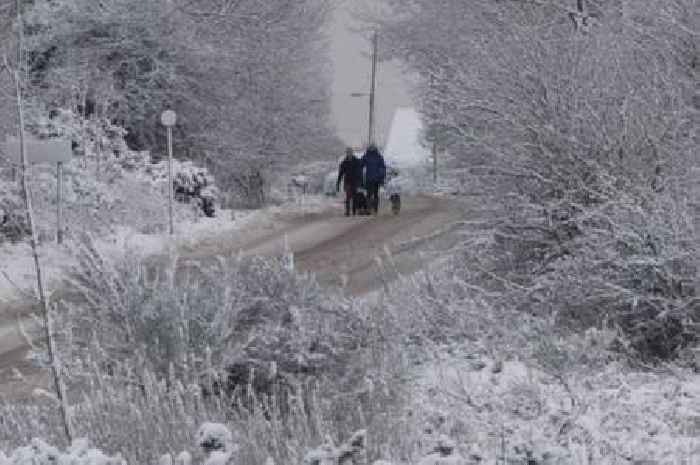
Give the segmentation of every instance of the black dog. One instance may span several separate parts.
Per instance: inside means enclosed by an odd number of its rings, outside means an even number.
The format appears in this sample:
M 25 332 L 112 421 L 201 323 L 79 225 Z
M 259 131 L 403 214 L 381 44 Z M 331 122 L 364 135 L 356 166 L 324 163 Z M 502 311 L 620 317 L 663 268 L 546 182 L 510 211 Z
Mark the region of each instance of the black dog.
M 393 214 L 397 215 L 400 211 L 401 203 L 400 193 L 392 193 L 390 196 L 391 207 Z
M 368 215 L 370 214 L 366 195 L 361 191 L 356 191 L 354 198 L 354 208 L 357 212 L 357 214 L 362 215 Z

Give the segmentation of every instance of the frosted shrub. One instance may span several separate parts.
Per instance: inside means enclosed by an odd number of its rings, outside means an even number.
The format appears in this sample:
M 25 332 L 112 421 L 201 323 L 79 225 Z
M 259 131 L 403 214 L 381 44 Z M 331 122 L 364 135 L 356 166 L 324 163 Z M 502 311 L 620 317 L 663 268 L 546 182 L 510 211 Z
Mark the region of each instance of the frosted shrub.
M 214 183 L 214 178 L 205 167 L 198 166 L 189 161 L 185 161 L 173 160 L 173 186 L 175 199 L 180 202 L 188 204 L 191 203 L 196 211 L 209 217 L 213 217 L 215 213 L 215 205 L 219 196 L 219 192 Z M 149 166 L 147 170 L 155 181 L 159 181 L 167 183 L 167 162 L 163 161 Z
M 143 261 L 127 257 L 114 263 L 87 243 L 79 256 L 79 264 L 72 283 L 82 302 L 63 314 L 58 326 L 63 328 L 65 360 L 84 361 L 88 360 L 107 365 L 125 363 L 151 369 L 160 376 L 195 381 L 205 381 L 214 392 L 233 393 L 233 389 L 271 394 L 280 387 L 293 385 L 295 380 L 343 371 L 352 352 L 363 336 L 364 321 L 351 308 L 351 302 L 325 293 L 312 277 L 291 272 L 281 259 L 233 257 L 198 261 L 175 257 L 165 257 Z M 205 380 L 191 380 L 196 373 L 201 373 Z
M 324 444 L 308 452 L 304 458 L 304 465 L 365 465 L 366 452 L 365 448 L 367 432 L 364 429 L 356 432 L 344 443 L 336 447 L 331 438 L 327 438 Z
M 662 194 L 646 193 L 640 188 L 625 192 L 611 189 L 614 197 L 580 213 L 569 212 L 564 219 L 555 221 L 550 229 L 544 220 L 537 229 L 532 219 L 515 222 L 499 231 L 492 246 L 484 249 L 501 260 L 483 266 L 509 280 L 513 285 L 495 284 L 504 291 L 503 305 L 516 306 L 540 315 L 554 315 L 561 327 L 580 331 L 603 324 L 618 325 L 624 333 L 627 354 L 647 360 L 675 358 L 686 348 L 697 342 L 697 327 L 700 315 L 694 286 L 698 271 L 695 263 L 696 249 L 691 215 L 684 202 L 670 192 Z M 529 234 L 520 234 L 526 222 L 534 227 Z M 555 243 L 546 238 L 551 235 L 558 238 Z M 478 260 L 488 264 L 489 258 Z
M 7 457 L 0 451 L 0 465 L 127 465 L 119 455 L 113 457 L 106 455 L 100 450 L 89 447 L 89 442 L 85 439 L 77 439 L 73 443 L 64 453 L 40 439 L 33 439 L 29 446 L 18 448 Z
M 28 233 L 28 229 L 26 223 L 25 211 L 17 183 L 8 180 L 0 179 L 0 245 L 4 242 L 16 242 L 25 237 Z
M 233 454 L 238 450 L 238 446 L 234 442 L 233 436 L 231 432 L 225 425 L 216 423 L 205 423 L 199 429 L 197 433 L 197 444 L 206 455 L 205 465 L 223 465 L 236 462 L 232 458 Z
M 693 342 L 698 312 L 693 286 L 696 276 L 691 214 L 684 199 L 697 194 L 689 190 L 688 167 L 694 165 L 697 142 L 692 128 L 695 117 L 696 51 L 692 44 L 699 14 L 693 0 L 618 2 L 571 1 L 571 10 L 554 1 L 516 3 L 474 0 L 465 16 L 463 2 L 416 0 L 412 10 L 383 19 L 383 37 L 422 79 L 418 100 L 426 125 L 483 187 L 482 202 L 500 210 L 492 226 L 498 229 L 490 248 L 469 240 L 465 245 L 464 267 L 473 272 L 474 286 L 488 286 L 489 295 L 509 307 L 515 306 L 528 312 L 556 314 L 562 326 L 577 329 L 602 322 L 606 317 L 623 327 L 633 352 L 647 360 L 671 359 Z M 385 0 L 404 12 L 400 0 Z

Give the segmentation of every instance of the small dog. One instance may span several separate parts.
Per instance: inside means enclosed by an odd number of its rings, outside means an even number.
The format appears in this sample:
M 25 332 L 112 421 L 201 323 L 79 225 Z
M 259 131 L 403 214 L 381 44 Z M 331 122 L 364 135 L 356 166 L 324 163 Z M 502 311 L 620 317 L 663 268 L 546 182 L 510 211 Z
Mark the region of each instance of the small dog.
M 398 215 L 400 211 L 401 205 L 401 199 L 400 194 L 395 192 L 391 194 L 389 199 L 391 203 L 391 208 L 392 212 L 394 215 Z
M 356 191 L 354 198 L 354 207 L 358 215 L 369 215 L 370 213 L 369 209 L 366 194 L 362 191 Z

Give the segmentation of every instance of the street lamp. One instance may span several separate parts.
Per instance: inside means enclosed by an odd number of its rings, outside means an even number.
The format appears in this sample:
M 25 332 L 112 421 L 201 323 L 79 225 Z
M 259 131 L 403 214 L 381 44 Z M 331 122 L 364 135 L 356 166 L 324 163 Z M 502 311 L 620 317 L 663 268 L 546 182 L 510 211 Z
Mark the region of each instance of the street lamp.
M 166 110 L 161 115 L 161 123 L 166 127 L 167 131 L 168 159 L 168 200 L 169 222 L 169 233 L 174 235 L 173 208 L 173 184 L 172 161 L 172 128 L 176 123 L 176 113 L 171 110 Z

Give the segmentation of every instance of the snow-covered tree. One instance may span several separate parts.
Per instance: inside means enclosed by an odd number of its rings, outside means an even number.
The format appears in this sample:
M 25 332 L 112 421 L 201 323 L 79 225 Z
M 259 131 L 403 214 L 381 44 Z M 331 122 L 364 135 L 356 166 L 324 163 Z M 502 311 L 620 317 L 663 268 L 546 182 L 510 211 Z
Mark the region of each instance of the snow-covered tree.
M 209 161 L 225 187 L 242 187 L 243 192 L 266 175 L 268 170 L 297 157 L 311 157 L 322 154 L 334 140 L 329 125 L 328 60 L 323 32 L 330 6 L 321 0 L 293 0 L 218 2 L 209 0 L 187 1 L 178 0 L 94 2 L 86 0 L 37 0 L 24 3 L 27 35 L 26 71 L 31 83 L 27 93 L 48 108 L 67 108 L 86 118 L 93 116 L 103 117 L 128 129 L 127 141 L 132 149 L 163 151 L 164 139 L 158 116 L 168 106 L 180 114 L 175 136 L 177 154 Z
M 693 327 L 680 322 L 696 312 L 690 299 L 695 272 L 692 222 L 684 202 L 688 195 L 687 175 L 697 149 L 697 100 L 693 101 L 698 74 L 697 32 L 700 24 L 700 13 L 694 0 L 638 1 L 551 0 L 534 2 L 477 0 L 468 4 L 455 0 L 386 0 L 393 14 L 381 24 L 385 41 L 421 79 L 418 95 L 423 114 L 461 166 L 467 166 L 486 194 L 508 211 L 499 225 L 494 251 L 504 259 L 496 269 L 507 278 L 508 285 L 530 309 L 562 311 L 587 325 L 609 312 L 630 329 L 636 348 L 667 356 L 685 343 Z

